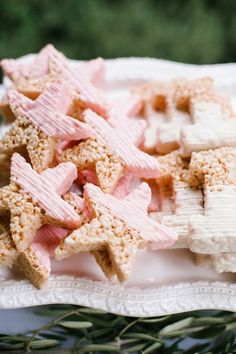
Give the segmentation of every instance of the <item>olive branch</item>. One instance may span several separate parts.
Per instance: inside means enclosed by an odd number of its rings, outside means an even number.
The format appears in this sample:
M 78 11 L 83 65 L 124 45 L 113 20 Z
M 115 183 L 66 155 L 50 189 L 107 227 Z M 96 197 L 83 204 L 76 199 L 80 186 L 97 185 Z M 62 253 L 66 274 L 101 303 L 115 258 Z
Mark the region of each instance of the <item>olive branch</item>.
M 178 354 L 182 353 L 189 354 L 215 354 L 236 353 L 236 314 L 224 311 L 198 311 L 165 316 L 148 318 L 135 318 L 111 314 L 100 310 L 71 305 L 49 305 L 36 311 L 37 315 L 53 318 L 36 330 L 22 334 L 11 335 L 0 332 L 0 353 L 45 353 L 45 350 L 56 353 L 113 353 L 120 353 L 124 354 L 133 353 L 147 354 L 152 353 Z M 68 345 L 68 336 L 71 340 Z

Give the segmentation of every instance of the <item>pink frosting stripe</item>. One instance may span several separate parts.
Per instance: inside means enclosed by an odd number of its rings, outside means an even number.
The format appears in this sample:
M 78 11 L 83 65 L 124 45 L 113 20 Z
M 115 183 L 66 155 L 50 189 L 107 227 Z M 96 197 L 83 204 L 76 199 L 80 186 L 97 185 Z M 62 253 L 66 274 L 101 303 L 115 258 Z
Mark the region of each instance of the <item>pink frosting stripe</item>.
M 96 89 L 91 83 L 87 75 L 81 67 L 76 69 L 69 65 L 68 61 L 62 53 L 58 52 L 55 48 L 51 48 L 50 57 L 50 61 L 55 67 L 58 72 L 68 81 L 72 84 L 81 97 L 84 102 L 86 102 L 87 106 L 93 109 L 97 112 L 101 114 L 106 116 L 107 114 L 108 107 L 104 97 L 102 96 L 101 92 Z
M 55 158 L 57 162 L 60 162 L 60 158 L 63 151 L 68 148 L 71 148 L 77 144 L 77 141 L 70 141 L 66 140 L 62 140 L 58 142 L 56 146 L 55 153 Z
M 0 62 L 0 63 L 5 74 L 9 76 L 13 76 L 15 80 L 16 79 L 23 77 L 27 79 L 38 77 L 44 75 L 48 73 L 48 62 L 50 47 L 50 45 L 47 45 L 43 48 L 42 48 L 38 54 L 32 64 L 25 64 L 21 63 L 16 60 L 12 59 L 5 59 Z
M 140 183 L 140 179 L 137 177 L 132 174 L 134 173 L 128 172 L 124 174 L 124 175 L 119 181 L 115 189 L 112 194 L 112 195 L 118 199 L 122 199 L 124 198 L 136 188 Z
M 137 110 L 137 106 L 139 107 L 140 102 L 140 98 L 135 96 L 128 96 L 126 97 L 115 99 L 115 103 L 112 101 L 110 108 L 109 113 L 107 120 L 109 124 L 116 128 L 122 130 L 120 131 L 121 135 L 124 131 L 128 135 L 131 141 L 137 146 L 141 144 L 144 140 L 144 135 L 147 124 L 143 119 L 131 118 L 129 117 Z
M 62 163 L 60 164 L 54 168 L 49 168 L 41 173 L 40 177 L 43 183 L 47 184 L 48 183 L 52 185 L 57 194 L 61 196 L 65 194 L 70 188 L 77 177 L 77 172 L 75 168 L 71 166 L 71 164 L 66 163 Z
M 161 202 L 159 189 L 155 181 L 151 181 L 153 182 L 149 182 L 149 187 L 151 188 L 152 196 L 151 201 L 148 208 L 148 212 L 155 212 L 160 211 L 160 204 Z
M 37 100 L 32 102 L 32 108 L 40 106 L 45 107 L 47 107 L 48 110 L 53 111 L 59 112 L 62 114 L 66 114 L 71 105 L 73 101 L 74 95 L 74 90 L 69 87 L 67 83 L 60 79 L 58 79 L 47 88 L 37 99 Z
M 58 227 L 54 225 L 50 225 L 46 224 L 39 229 L 36 234 L 33 241 L 32 246 L 35 250 L 39 250 L 48 256 L 49 256 L 53 257 L 56 248 L 59 244 L 61 240 L 62 240 L 68 235 L 69 231 L 69 230 L 64 228 Z
M 77 173 L 75 165 L 71 162 L 62 164 L 65 168 L 64 180 L 60 179 L 61 185 L 55 183 L 53 171 L 45 172 L 42 176 L 36 173 L 26 161 L 23 157 L 16 153 L 14 153 L 11 162 L 11 175 L 15 182 L 19 185 L 36 200 L 49 216 L 63 223 L 67 226 L 73 228 L 80 226 L 80 218 L 73 208 L 58 195 L 56 191 L 57 189 L 61 192 L 65 190 L 65 186 L 70 185 L 66 180 L 68 177 L 71 182 L 72 179 L 77 177 Z M 48 178 L 44 178 L 46 174 Z
M 133 143 L 129 135 L 124 131 L 111 127 L 106 121 L 91 110 L 87 109 L 84 114 L 84 118 L 85 122 L 89 124 L 93 128 L 97 135 L 102 137 L 111 148 L 119 155 L 126 165 L 128 169 L 132 171 L 135 175 L 141 178 L 157 178 L 159 175 L 159 165 L 156 159 L 148 154 L 143 152 L 136 147 Z
M 14 78 L 15 79 L 22 78 L 28 79 L 32 79 L 48 74 L 50 70 L 49 66 L 49 62 L 50 54 L 52 51 L 52 56 L 55 49 L 51 44 L 48 44 L 39 51 L 32 63 L 26 64 L 14 59 L 4 59 L 0 61 L 0 65 L 6 75 Z M 89 79 L 94 85 L 99 87 L 103 84 L 105 77 L 105 60 L 99 57 L 99 58 L 94 59 L 78 65 L 84 71 L 85 71 Z M 70 66 L 72 65 L 68 62 Z
M 178 236 L 171 230 L 148 217 L 147 212 L 147 208 L 151 200 L 151 192 L 149 186 L 143 182 L 139 187 L 123 200 L 118 200 L 113 196 L 108 194 L 104 194 L 99 187 L 97 187 L 91 184 L 87 184 L 84 189 L 84 195 L 85 199 L 91 200 L 99 205 L 102 205 L 107 208 L 113 213 L 122 219 L 125 220 L 128 225 L 138 231 L 143 238 L 152 242 L 152 248 L 164 248 L 172 246 L 176 241 Z
M 30 247 L 35 253 L 39 263 L 40 263 L 40 265 L 45 267 L 47 270 L 48 274 L 50 274 L 51 270 L 51 265 L 50 256 L 48 252 L 47 248 L 45 248 L 45 246 L 39 243 L 33 243 Z
M 33 124 L 41 129 L 45 134 L 63 140 L 78 140 L 87 138 L 94 134 L 93 130 L 88 125 L 81 122 L 60 112 L 59 109 L 67 107 L 68 97 L 68 92 L 70 92 L 67 85 L 59 81 L 57 81 L 50 86 L 36 101 L 33 101 L 16 91 L 12 90 L 8 91 L 8 97 L 10 105 L 16 115 L 22 115 L 27 117 Z
M 103 84 L 105 80 L 105 72 L 106 70 L 105 65 L 105 61 L 104 59 L 99 57 L 95 59 L 79 65 L 82 67 L 80 68 L 86 71 L 88 77 L 92 84 L 98 87 L 101 87 Z
M 131 96 L 120 97 L 111 99 L 110 102 L 110 106 L 111 106 L 110 110 L 111 114 L 113 114 L 118 111 L 120 115 L 123 116 L 133 117 L 137 115 L 140 111 L 142 106 L 141 98 L 139 96 L 135 95 L 129 95 Z
M 73 192 L 69 192 L 73 197 L 77 205 L 77 206 L 81 211 L 81 212 L 83 211 L 85 207 L 85 203 L 84 199 L 75 193 Z
M 144 140 L 144 135 L 147 125 L 146 121 L 145 121 L 141 119 L 134 119 L 128 118 L 125 120 L 121 120 L 119 124 L 116 127 L 116 131 L 118 131 L 122 136 L 122 134 L 126 134 L 133 143 L 134 145 L 139 146 Z

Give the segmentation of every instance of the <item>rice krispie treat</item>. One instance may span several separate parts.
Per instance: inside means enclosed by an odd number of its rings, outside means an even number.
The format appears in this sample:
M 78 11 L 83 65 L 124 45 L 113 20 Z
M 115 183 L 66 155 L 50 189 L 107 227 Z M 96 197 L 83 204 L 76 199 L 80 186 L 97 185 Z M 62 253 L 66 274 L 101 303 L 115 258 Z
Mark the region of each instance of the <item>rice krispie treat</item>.
M 190 218 L 190 235 L 189 240 L 190 248 L 193 252 L 210 254 L 227 253 L 236 252 L 236 220 L 234 214 L 234 207 L 236 203 L 236 149 L 227 147 L 218 149 L 194 153 L 193 152 L 189 168 L 189 184 L 193 187 L 203 188 L 204 196 L 204 215 L 195 215 Z
M 45 284 L 49 277 L 51 272 L 51 264 L 50 257 L 54 257 L 54 252 L 56 248 L 59 244 L 61 240 L 65 238 L 68 234 L 68 230 L 63 228 L 52 225 L 43 225 L 37 232 L 32 243 L 29 248 L 19 254 L 15 263 L 23 271 L 25 275 L 37 288 L 41 288 Z
M 193 106 L 197 104 L 199 105 L 213 104 L 219 107 L 224 118 L 233 117 L 232 105 L 228 97 L 216 91 L 213 79 L 206 77 L 194 80 L 180 79 L 173 80 L 164 84 L 159 83 L 147 84 L 142 86 L 135 92 L 139 93 L 144 102 L 149 102 L 145 104 L 152 109 L 145 109 L 148 122 L 148 128 L 146 132 L 146 140 L 144 146 L 145 151 L 149 151 L 148 146 L 156 146 L 156 151 L 160 154 L 165 154 L 177 149 L 180 147 L 180 131 L 186 127 L 186 130 L 191 123 L 196 123 L 196 116 L 193 112 Z M 158 105 L 155 109 L 155 100 L 159 101 L 158 97 L 162 97 L 161 101 L 166 103 L 163 105 Z M 164 116 L 160 114 L 154 112 L 164 112 Z M 161 91 L 163 96 L 159 96 Z M 199 132 L 198 137 L 201 136 Z
M 33 63 L 29 65 L 23 65 L 14 60 L 5 59 L 1 61 L 1 65 L 5 74 L 9 76 L 13 81 L 13 88 L 19 92 L 32 99 L 36 99 L 49 85 L 59 78 L 64 78 L 74 89 L 76 93 L 75 98 L 75 112 L 79 111 L 85 107 L 95 109 L 98 113 L 105 114 L 107 113 L 107 108 L 101 93 L 91 82 L 97 81 L 100 82 L 104 72 L 104 63 L 100 57 L 99 62 L 73 66 L 63 54 L 58 51 L 51 45 L 47 45 L 40 52 Z M 6 106 L 8 102 L 5 97 L 2 107 L 3 113 L 7 110 Z
M 77 194 L 71 192 L 64 194 L 63 199 L 66 201 L 71 205 L 80 216 L 81 220 L 81 225 L 82 225 L 89 222 L 93 217 L 93 213 L 90 209 L 86 204 L 85 200 L 77 195 Z M 110 260 L 109 253 L 105 250 L 101 249 L 103 250 L 93 251 L 89 252 L 94 256 L 96 261 L 101 268 L 103 272 L 106 276 L 108 278 L 112 278 L 115 274 L 115 272 L 113 268 Z
M 65 83 L 58 81 L 53 84 L 41 95 L 34 101 L 31 100 L 16 91 L 9 91 L 8 95 L 11 108 L 16 116 L 16 119 L 9 130 L 4 136 L 0 142 L 0 152 L 8 158 L 14 152 L 25 146 L 29 155 L 32 165 L 36 171 L 40 172 L 53 165 L 56 146 L 59 140 L 70 140 L 87 138 L 93 134 L 92 129 L 87 125 L 66 115 L 67 111 L 72 99 L 73 93 Z
M 194 80 L 180 79 L 141 85 L 128 97 L 109 98 L 99 89 L 103 83 L 105 68 L 104 61 L 100 58 L 84 64 L 73 63 L 51 45 L 44 47 L 29 65 L 13 60 L 3 60 L 0 64 L 11 86 L 0 104 L 0 109 L 4 114 L 15 118 L 13 124 L 0 141 L 0 163 L 4 173 L 1 183 L 6 185 L 0 189 L 0 265 L 19 267 L 36 287 L 41 288 L 49 278 L 51 271 L 51 258 L 63 259 L 80 252 L 90 252 L 107 278 L 117 277 L 120 282 L 126 281 L 132 271 L 137 249 L 146 247 L 153 249 L 180 247 L 187 248 L 196 253 L 197 260 L 212 265 L 218 271 L 236 271 L 236 221 L 233 208 L 236 204 L 236 120 L 229 98 L 216 90 L 213 79 L 206 77 Z M 10 174 L 10 183 L 5 181 L 6 174 Z M 157 152 L 159 156 L 149 156 Z M 142 114 L 146 120 L 140 119 Z
M 3 217 L 1 218 L 0 231 L 0 265 L 5 266 L 11 267 L 13 265 L 17 258 L 18 253 L 17 251 L 10 232 L 9 225 L 9 221 L 7 217 Z
M 10 230 L 11 236 L 16 246 L 17 250 L 21 252 L 27 249 L 34 237 L 38 229 L 43 225 L 48 223 L 63 227 L 74 228 L 78 227 L 81 223 L 80 217 L 68 203 L 63 200 L 60 196 L 66 193 L 77 176 L 76 167 L 71 163 L 67 163 L 61 164 L 53 169 L 48 169 L 39 175 L 31 167 L 20 155 L 15 153 L 12 157 L 11 172 L 11 181 L 10 185 L 3 187 L 0 191 L 0 198 L 1 204 L 0 209 L 0 213 L 3 217 L 10 215 Z
M 222 107 L 219 103 L 211 102 L 203 102 L 195 101 L 192 103 L 191 114 L 195 124 L 184 127 L 181 132 L 180 141 L 182 152 L 185 156 L 190 156 L 192 152 L 196 152 L 204 150 L 219 148 L 225 146 L 236 147 L 236 136 L 235 132 L 236 128 L 236 120 L 233 115 L 225 116 Z
M 156 111 L 168 113 L 171 103 L 171 93 L 172 87 L 171 82 L 164 82 L 158 81 L 153 83 L 144 83 L 139 86 L 134 88 L 132 91 L 133 94 L 140 96 L 142 105 L 141 112 L 147 118 L 150 112 L 150 109 Z
M 55 49 L 51 44 L 47 44 L 46 46 L 41 49 L 32 62 L 25 64 L 20 61 L 13 59 L 5 59 L 1 60 L 0 65 L 5 75 L 12 81 L 13 85 L 17 86 L 19 81 L 23 80 L 27 81 L 33 79 L 38 78 L 44 75 L 48 74 L 49 70 L 50 62 L 50 54 L 53 49 Z M 78 64 L 74 64 L 75 67 L 80 67 L 85 71 L 89 78 L 92 83 L 96 86 L 101 86 L 104 80 L 105 72 L 105 63 L 104 59 L 99 57 L 99 58 L 84 63 Z
M 86 184 L 84 196 L 86 202 L 93 212 L 94 216 L 90 222 L 83 225 L 77 230 L 73 231 L 60 245 L 56 250 L 56 256 L 58 260 L 79 252 L 91 252 L 105 249 L 109 255 L 111 264 L 117 276 L 120 281 L 126 281 L 132 269 L 137 248 L 142 247 L 147 243 L 152 243 L 152 247 L 161 248 L 166 247 L 171 245 L 175 242 L 177 237 L 175 233 L 171 233 L 168 229 L 147 217 L 147 208 L 151 198 L 150 189 L 146 183 L 142 183 L 139 188 L 136 189 L 123 200 L 118 200 L 112 196 L 104 193 L 97 187 L 91 184 Z
M 133 144 L 131 137 L 119 128 L 113 128 L 102 118 L 90 110 L 86 110 L 84 116 L 84 121 L 93 128 L 96 134 L 96 136 L 78 144 L 72 148 L 64 151 L 61 156 L 61 161 L 71 161 L 77 166 L 78 170 L 91 169 L 95 170 L 99 183 L 99 185 L 104 192 L 112 192 L 120 179 L 127 171 L 132 171 L 133 174 L 139 177 L 150 178 L 156 178 L 159 174 L 159 168 L 156 159 L 141 151 Z
M 204 102 L 212 102 L 216 103 L 220 105 L 223 113 L 226 117 L 232 115 L 232 108 L 231 103 L 228 97 L 216 91 L 214 84 L 214 80 L 210 77 L 204 77 L 199 79 L 191 80 L 184 79 L 180 80 L 178 79 L 173 81 L 173 86 L 174 86 L 172 99 L 176 108 L 184 111 L 191 112 L 191 108 L 193 101 Z
M 202 213 L 203 203 L 203 198 L 202 191 L 199 189 L 191 187 L 188 182 L 189 176 L 189 159 L 184 159 L 181 155 L 179 150 L 157 158 L 160 168 L 160 176 L 157 180 L 157 184 L 159 185 L 160 191 L 162 197 L 161 204 L 164 203 L 165 195 L 165 191 L 166 185 L 169 185 L 172 191 L 172 197 L 174 200 L 174 208 L 173 213 L 162 211 L 158 213 L 160 222 L 166 226 L 174 230 L 179 235 L 178 241 L 175 247 L 188 248 L 189 228 L 189 217 Z
M 208 266 L 210 265 L 217 273 L 230 272 L 235 273 L 236 271 L 236 262 L 235 264 L 236 258 L 236 253 L 221 253 L 217 254 L 212 254 L 214 255 L 208 254 L 195 254 L 195 261 L 196 265 L 201 266 Z

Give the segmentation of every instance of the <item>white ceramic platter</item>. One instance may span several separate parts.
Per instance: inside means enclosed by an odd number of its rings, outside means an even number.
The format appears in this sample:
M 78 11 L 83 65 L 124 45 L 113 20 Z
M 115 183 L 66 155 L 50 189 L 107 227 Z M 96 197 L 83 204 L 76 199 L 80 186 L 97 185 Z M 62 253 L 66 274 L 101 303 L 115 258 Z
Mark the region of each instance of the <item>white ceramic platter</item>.
M 3 267 L 0 268 L 0 308 L 14 308 L 53 303 L 66 303 L 75 304 L 97 308 L 124 315 L 135 316 L 154 316 L 203 309 L 220 309 L 236 311 L 236 276 L 232 274 L 218 274 L 208 266 L 195 266 L 193 257 L 189 250 L 180 250 L 151 251 L 139 251 L 132 276 L 125 285 L 107 282 L 91 255 L 82 254 L 60 262 L 53 262 L 52 275 L 44 289 L 38 290 L 27 281 L 22 278 L 21 274 Z M 123 95 L 134 85 L 145 80 L 166 80 L 181 76 L 191 78 L 199 77 L 207 75 L 212 76 L 215 80 L 218 88 L 230 93 L 235 104 L 236 92 L 236 64 L 226 64 L 207 66 L 189 65 L 154 59 L 144 58 L 125 58 L 121 59 L 107 60 L 106 93 L 113 96 Z M 32 56 L 26 56 L 23 60 L 32 60 Z M 5 79 L 4 86 L 9 83 Z M 5 90 L 2 85 L 0 92 Z

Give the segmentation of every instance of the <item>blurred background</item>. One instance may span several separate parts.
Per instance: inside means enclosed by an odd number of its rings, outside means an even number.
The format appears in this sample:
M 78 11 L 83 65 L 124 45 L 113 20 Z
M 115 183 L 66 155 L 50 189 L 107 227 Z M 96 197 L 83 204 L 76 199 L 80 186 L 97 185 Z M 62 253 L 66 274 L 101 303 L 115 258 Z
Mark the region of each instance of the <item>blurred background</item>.
M 0 0 L 0 58 L 7 57 L 17 57 L 29 52 L 36 52 L 47 43 L 51 42 L 68 56 L 74 58 L 87 59 L 99 56 L 107 58 L 122 56 L 143 56 L 156 57 L 191 63 L 212 63 L 236 61 L 236 22 L 235 18 L 236 6 L 235 0 L 135 0 L 58 0 L 54 1 L 44 0 Z

